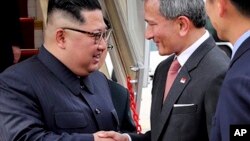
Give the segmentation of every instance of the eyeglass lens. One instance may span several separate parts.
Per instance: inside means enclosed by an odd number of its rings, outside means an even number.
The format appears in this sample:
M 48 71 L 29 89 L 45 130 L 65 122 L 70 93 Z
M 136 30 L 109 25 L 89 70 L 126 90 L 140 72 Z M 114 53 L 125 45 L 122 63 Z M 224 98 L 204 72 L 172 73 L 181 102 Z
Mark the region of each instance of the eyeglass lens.
M 112 29 L 108 30 L 104 32 L 103 32 L 98 36 L 96 36 L 96 40 L 95 38 L 96 41 L 96 44 L 100 44 L 100 43 L 103 38 L 105 42 L 107 42 L 111 34 L 112 30 L 110 30 Z

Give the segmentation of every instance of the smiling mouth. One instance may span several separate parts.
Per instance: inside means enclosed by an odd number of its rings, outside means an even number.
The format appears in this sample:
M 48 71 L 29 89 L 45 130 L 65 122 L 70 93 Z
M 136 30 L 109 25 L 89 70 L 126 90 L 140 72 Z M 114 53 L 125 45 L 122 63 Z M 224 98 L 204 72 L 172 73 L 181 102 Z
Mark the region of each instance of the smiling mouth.
M 93 57 L 96 62 L 100 62 L 99 61 L 101 57 L 101 54 L 100 53 L 93 56 Z
M 102 56 L 99 54 L 93 56 L 96 58 L 100 58 Z

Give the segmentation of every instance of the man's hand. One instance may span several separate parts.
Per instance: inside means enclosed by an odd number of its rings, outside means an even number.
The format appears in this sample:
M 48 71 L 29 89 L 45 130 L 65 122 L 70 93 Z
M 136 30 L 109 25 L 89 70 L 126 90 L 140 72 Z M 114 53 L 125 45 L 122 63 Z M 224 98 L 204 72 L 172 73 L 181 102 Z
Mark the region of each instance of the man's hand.
M 97 136 L 101 138 L 111 138 L 115 141 L 130 141 L 128 135 L 123 134 L 113 131 L 102 131 L 98 133 Z
M 104 131 L 100 131 L 98 132 L 97 132 L 93 134 L 94 136 L 94 141 L 117 141 L 109 137 L 101 137 L 101 134 L 104 134 Z
M 18 63 L 19 60 L 21 56 L 21 49 L 17 46 L 12 46 L 13 53 L 14 57 L 14 59 L 13 63 Z

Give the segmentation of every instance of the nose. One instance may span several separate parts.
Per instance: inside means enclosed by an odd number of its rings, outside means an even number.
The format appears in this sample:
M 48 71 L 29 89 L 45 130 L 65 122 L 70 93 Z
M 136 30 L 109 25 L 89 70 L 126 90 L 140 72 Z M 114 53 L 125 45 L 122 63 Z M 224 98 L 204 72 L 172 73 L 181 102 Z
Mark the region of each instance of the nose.
M 148 27 L 147 26 L 145 33 L 145 37 L 148 41 L 149 40 L 153 39 L 153 34 L 152 29 L 151 29 Z
M 105 41 L 102 37 L 98 45 L 98 49 L 101 50 L 105 50 L 106 49 L 108 45 L 107 41 Z

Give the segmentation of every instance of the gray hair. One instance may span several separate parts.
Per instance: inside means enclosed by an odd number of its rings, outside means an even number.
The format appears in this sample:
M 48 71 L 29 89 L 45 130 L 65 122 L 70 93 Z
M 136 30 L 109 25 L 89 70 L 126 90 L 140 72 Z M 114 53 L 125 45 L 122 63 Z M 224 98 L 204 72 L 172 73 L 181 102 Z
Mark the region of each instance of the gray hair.
M 159 0 L 160 4 L 160 12 L 162 15 L 168 19 L 174 19 L 180 16 L 185 16 L 189 18 L 197 28 L 200 28 L 205 26 L 206 20 L 206 14 L 203 0 Z

